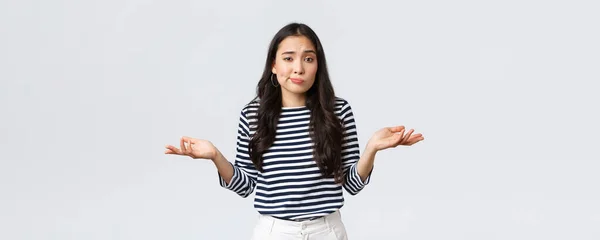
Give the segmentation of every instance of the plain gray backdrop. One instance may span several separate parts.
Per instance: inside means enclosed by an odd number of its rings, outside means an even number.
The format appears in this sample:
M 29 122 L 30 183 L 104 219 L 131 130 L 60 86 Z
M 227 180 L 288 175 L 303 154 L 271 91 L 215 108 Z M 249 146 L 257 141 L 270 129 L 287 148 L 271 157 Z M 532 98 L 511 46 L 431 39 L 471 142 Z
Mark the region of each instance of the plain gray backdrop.
M 232 162 L 240 109 L 254 96 L 271 38 L 285 24 L 296 21 L 308 24 L 317 32 L 323 43 L 336 93 L 350 102 L 356 116 L 361 150 L 375 130 L 400 124 L 424 134 L 426 140 L 411 147 L 399 147 L 378 153 L 371 182 L 357 197 L 345 193 L 346 203 L 341 212 L 351 239 L 600 239 L 598 125 L 600 46 L 598 5 L 590 1 L 151 1 L 147 0 L 105 1 L 33 1 L 1 0 L 0 5 L 0 239 L 248 239 L 258 216 L 252 205 L 254 194 L 245 199 L 219 186 L 215 167 L 209 161 L 164 155 L 164 144 L 177 144 L 182 135 L 211 140 Z

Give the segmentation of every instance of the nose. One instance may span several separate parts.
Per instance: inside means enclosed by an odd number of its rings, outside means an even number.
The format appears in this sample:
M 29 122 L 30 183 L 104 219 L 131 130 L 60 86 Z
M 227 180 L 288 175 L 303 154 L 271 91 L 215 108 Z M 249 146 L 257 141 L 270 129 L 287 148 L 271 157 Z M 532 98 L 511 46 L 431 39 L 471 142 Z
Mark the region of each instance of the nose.
M 299 75 L 304 73 L 304 69 L 303 62 L 301 61 L 296 61 L 294 65 L 294 74 L 298 74 Z

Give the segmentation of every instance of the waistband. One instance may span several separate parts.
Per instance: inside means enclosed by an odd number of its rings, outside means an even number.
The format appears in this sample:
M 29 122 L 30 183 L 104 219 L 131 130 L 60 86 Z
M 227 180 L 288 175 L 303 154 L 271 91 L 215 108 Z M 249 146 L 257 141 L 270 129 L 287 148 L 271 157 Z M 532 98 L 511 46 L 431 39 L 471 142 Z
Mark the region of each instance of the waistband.
M 270 215 L 260 215 L 260 218 L 264 220 L 271 221 L 276 224 L 291 226 L 308 226 L 313 225 L 326 224 L 330 221 L 340 221 L 341 217 L 339 210 L 325 216 L 320 216 L 307 219 L 301 219 L 295 220 L 283 219 L 279 217 L 275 217 Z
M 298 219 L 287 219 L 280 217 L 275 216 L 271 216 L 269 217 L 273 217 L 273 218 L 285 221 L 300 222 L 310 221 L 322 218 L 326 217 L 324 216 L 319 216 L 306 218 Z

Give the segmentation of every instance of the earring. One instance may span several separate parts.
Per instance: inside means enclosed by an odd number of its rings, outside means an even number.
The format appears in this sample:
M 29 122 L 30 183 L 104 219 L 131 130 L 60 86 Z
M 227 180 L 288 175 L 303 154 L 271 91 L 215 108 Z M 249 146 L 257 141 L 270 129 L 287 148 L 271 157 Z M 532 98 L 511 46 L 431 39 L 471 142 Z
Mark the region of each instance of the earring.
M 271 82 L 273 86 L 277 88 L 279 85 L 279 84 L 276 85 L 273 79 L 273 76 L 276 74 L 272 74 L 271 77 Z

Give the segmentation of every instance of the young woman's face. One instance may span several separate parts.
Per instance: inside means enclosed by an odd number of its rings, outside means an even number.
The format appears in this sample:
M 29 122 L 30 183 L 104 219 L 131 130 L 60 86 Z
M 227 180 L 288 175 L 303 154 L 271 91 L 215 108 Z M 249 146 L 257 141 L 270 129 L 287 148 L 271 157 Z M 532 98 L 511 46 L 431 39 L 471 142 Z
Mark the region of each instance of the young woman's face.
M 303 36 L 291 36 L 286 38 L 279 44 L 272 70 L 273 74 L 277 75 L 277 80 L 282 88 L 283 94 L 303 94 L 312 87 L 313 83 L 314 83 L 317 70 L 316 48 L 309 39 Z

